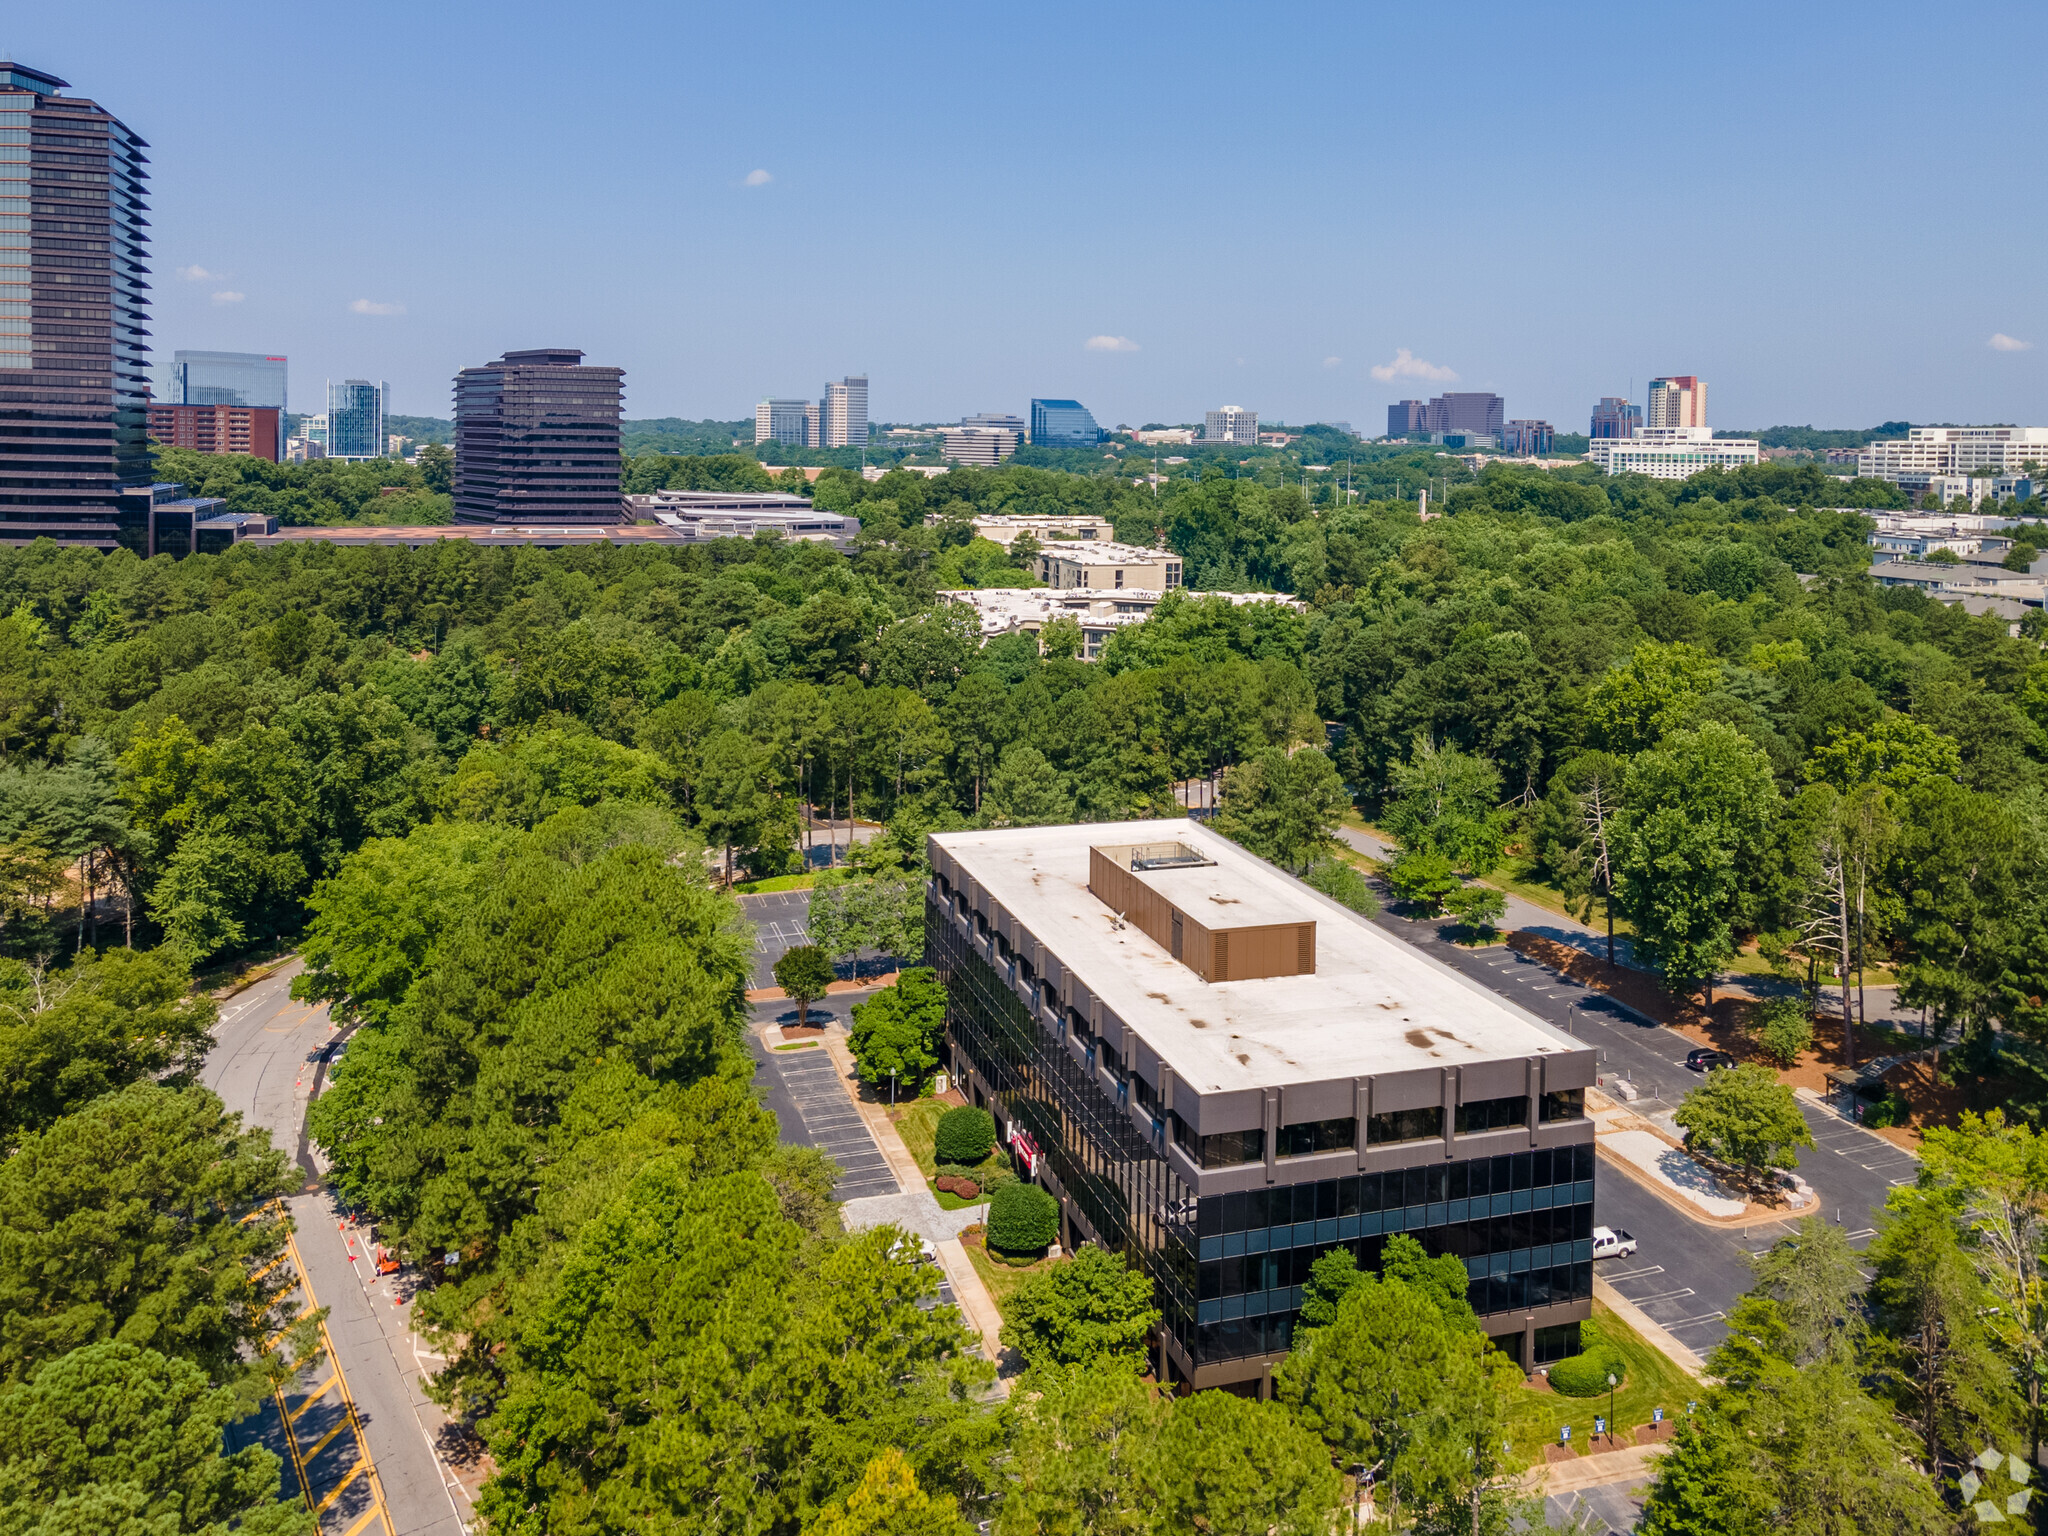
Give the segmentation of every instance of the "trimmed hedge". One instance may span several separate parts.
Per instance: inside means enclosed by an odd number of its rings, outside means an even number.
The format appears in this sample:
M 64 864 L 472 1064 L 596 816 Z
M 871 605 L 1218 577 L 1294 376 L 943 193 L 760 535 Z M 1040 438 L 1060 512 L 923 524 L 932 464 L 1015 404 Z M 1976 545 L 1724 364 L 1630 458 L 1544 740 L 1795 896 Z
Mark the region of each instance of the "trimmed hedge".
M 1597 1396 L 1608 1391 L 1608 1375 L 1613 1374 L 1619 1383 L 1626 1380 L 1625 1361 L 1619 1350 L 1603 1344 L 1581 1354 L 1558 1361 L 1549 1367 L 1549 1382 L 1554 1391 L 1567 1396 L 1582 1398 Z
M 990 1199 L 985 1242 L 992 1249 L 1012 1254 L 1037 1252 L 1046 1248 L 1056 1239 L 1059 1226 L 1059 1203 L 1050 1193 L 1036 1185 L 1013 1182 L 997 1188 Z
M 968 1106 L 957 1106 L 944 1112 L 938 1120 L 934 1134 L 934 1156 L 937 1163 L 973 1167 L 986 1159 L 995 1146 L 996 1132 L 992 1115 L 985 1109 Z

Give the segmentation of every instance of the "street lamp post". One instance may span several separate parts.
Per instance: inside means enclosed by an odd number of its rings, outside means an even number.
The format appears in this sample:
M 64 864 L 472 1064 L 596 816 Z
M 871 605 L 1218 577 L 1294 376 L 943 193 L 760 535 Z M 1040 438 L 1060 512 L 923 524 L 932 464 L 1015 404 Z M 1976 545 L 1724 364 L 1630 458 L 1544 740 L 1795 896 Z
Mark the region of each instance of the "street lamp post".
M 1617 1426 L 1615 1416 L 1615 1394 L 1618 1383 L 1617 1376 L 1612 1372 L 1608 1372 L 1608 1384 L 1610 1388 L 1610 1412 L 1608 1418 L 1608 1431 L 1611 1448 Z

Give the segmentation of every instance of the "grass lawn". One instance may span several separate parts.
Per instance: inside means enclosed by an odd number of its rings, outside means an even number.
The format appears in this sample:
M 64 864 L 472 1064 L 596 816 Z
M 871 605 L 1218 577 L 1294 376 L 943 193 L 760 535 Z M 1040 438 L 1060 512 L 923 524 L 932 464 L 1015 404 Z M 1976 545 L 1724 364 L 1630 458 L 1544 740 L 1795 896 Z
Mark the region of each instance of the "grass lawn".
M 893 1122 L 906 1147 L 916 1160 L 920 1169 L 928 1180 L 936 1175 L 934 1144 L 937 1122 L 949 1106 L 934 1098 L 917 1100 L 898 1107 L 892 1114 Z
M 995 1261 L 988 1255 L 979 1233 L 962 1233 L 962 1245 L 999 1311 L 1007 1318 L 1009 1301 L 1027 1277 L 1049 1269 L 1061 1260 L 1041 1259 L 1028 1266 L 1015 1267 Z
M 1589 1347 L 1597 1341 L 1615 1345 L 1626 1361 L 1627 1371 L 1614 1399 L 1615 1427 L 1621 1444 L 1631 1444 L 1634 1427 L 1651 1422 L 1653 1409 L 1663 1407 L 1667 1421 L 1683 1417 L 1687 1401 L 1699 1398 L 1704 1387 L 1644 1341 L 1597 1299 L 1593 1305 L 1593 1320 L 1582 1327 L 1583 1342 Z M 1560 1426 L 1571 1425 L 1573 1446 L 1582 1448 L 1593 1434 L 1594 1417 L 1607 1415 L 1609 1399 L 1605 1392 L 1594 1398 L 1575 1398 L 1526 1386 L 1517 1393 L 1510 1411 L 1510 1423 L 1516 1456 L 1539 1460 L 1546 1446 L 1558 1443 Z
M 1573 916 L 1561 892 L 1534 876 L 1535 860 L 1525 855 L 1511 855 L 1483 879 L 1483 883 L 1505 891 L 1562 916 Z M 1605 911 L 1596 897 L 1587 925 L 1605 933 Z M 1617 912 L 1615 926 L 1616 937 L 1632 933 L 1632 927 Z
M 732 889 L 738 894 L 761 894 L 812 889 L 818 877 L 815 871 L 801 874 L 767 878 L 755 881 L 737 883 Z
M 784 1051 L 790 1051 L 815 1048 L 818 1042 L 811 1040 L 806 1040 L 776 1045 L 773 1049 L 779 1052 Z

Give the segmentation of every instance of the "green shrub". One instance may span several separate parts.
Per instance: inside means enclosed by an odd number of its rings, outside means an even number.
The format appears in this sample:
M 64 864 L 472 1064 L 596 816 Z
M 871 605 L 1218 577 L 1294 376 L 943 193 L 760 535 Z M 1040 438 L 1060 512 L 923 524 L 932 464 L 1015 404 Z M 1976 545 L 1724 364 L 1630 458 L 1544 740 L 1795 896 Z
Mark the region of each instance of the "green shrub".
M 987 1244 L 992 1249 L 1014 1254 L 1036 1252 L 1047 1248 L 1056 1238 L 1059 1225 L 1059 1208 L 1057 1200 L 1040 1186 L 1012 1182 L 997 1188 L 990 1200 L 987 1224 Z
M 958 1105 L 946 1111 L 938 1120 L 934 1135 L 934 1156 L 937 1163 L 960 1165 L 964 1171 L 984 1161 L 995 1146 L 996 1134 L 992 1115 L 985 1109 Z
M 1608 1391 L 1608 1377 L 1611 1373 L 1620 1382 L 1625 1380 L 1625 1362 L 1620 1352 L 1611 1346 L 1599 1345 L 1587 1352 L 1558 1361 L 1549 1367 L 1549 1382 L 1555 1392 L 1572 1397 L 1592 1397 Z
M 1812 1045 L 1814 1032 L 1811 1016 L 1803 999 L 1798 997 L 1775 997 L 1762 1004 L 1755 1032 L 1758 1043 L 1765 1053 L 1782 1068 L 1788 1068 Z
M 1892 1087 L 1879 1099 L 1867 1101 L 1859 1123 L 1871 1130 L 1905 1125 L 1910 1117 L 1910 1106 L 1904 1095 Z
M 1381 908 L 1363 874 L 1353 866 L 1335 857 L 1327 857 L 1314 862 L 1304 878 L 1308 885 L 1354 911 L 1367 917 L 1376 916 Z

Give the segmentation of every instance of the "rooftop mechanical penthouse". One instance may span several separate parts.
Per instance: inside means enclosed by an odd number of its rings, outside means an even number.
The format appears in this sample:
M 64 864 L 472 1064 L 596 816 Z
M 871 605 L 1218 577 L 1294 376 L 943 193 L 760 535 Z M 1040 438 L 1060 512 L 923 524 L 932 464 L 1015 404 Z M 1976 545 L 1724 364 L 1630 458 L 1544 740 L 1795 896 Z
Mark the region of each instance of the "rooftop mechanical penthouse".
M 1163 1380 L 1270 1392 L 1271 1366 L 1287 1352 L 1311 1261 L 1338 1246 L 1377 1269 L 1387 1236 L 1399 1231 L 1466 1264 L 1471 1302 L 1496 1342 L 1529 1369 L 1575 1350 L 1580 1322 L 1590 1315 L 1594 1132 L 1583 1111 L 1596 1053 L 1190 820 L 933 834 L 926 946 L 948 990 L 947 1050 L 964 1091 L 993 1111 L 1004 1138 L 1061 1201 L 1065 1236 L 1121 1250 L 1153 1277 L 1165 1319 L 1156 1346 Z

